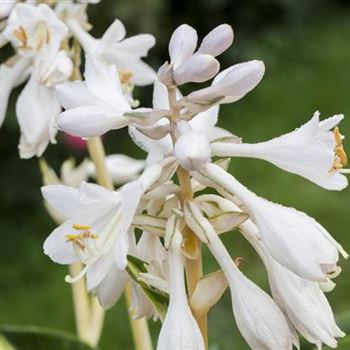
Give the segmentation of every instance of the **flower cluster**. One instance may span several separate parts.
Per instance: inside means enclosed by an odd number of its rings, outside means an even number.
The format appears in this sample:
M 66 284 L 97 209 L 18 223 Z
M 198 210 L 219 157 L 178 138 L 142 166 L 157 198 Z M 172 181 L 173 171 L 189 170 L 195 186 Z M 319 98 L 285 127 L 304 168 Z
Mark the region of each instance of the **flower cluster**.
M 8 16 L 5 30 L 0 34 L 1 44 L 11 41 L 16 55 L 1 66 L 0 77 L 2 121 L 10 92 L 14 87 L 29 79 L 17 100 L 16 111 L 21 130 L 20 153 L 23 158 L 42 155 L 49 142 L 54 142 L 57 129 L 85 139 L 95 138 L 113 130 L 128 127 L 132 140 L 147 153 L 147 161 L 136 161 L 120 155 L 107 157 L 107 167 L 116 183 L 124 185 L 115 191 L 85 181 L 96 173 L 92 164 L 88 162 L 75 169 L 69 162 L 63 167 L 61 179 L 43 162 L 42 167 L 46 180 L 42 192 L 52 215 L 59 224 L 44 242 L 44 252 L 55 262 L 62 264 L 81 263 L 83 267 L 77 275 L 65 277 L 67 282 L 74 283 L 85 277 L 88 291 L 97 296 L 102 307 L 109 308 L 117 302 L 127 284 L 134 288 L 132 308 L 135 318 L 158 318 L 163 322 L 157 345 L 158 350 L 175 349 L 184 350 L 205 349 L 207 341 L 202 320 L 228 287 L 231 293 L 233 316 L 241 333 L 251 349 L 288 350 L 299 346 L 299 335 L 321 348 L 323 344 L 336 348 L 337 338 L 345 335 L 337 326 L 325 292 L 334 289 L 335 283 L 331 280 L 340 273 L 339 256 L 348 257 L 347 253 L 326 229 L 305 213 L 269 201 L 253 193 L 228 172 L 229 158 L 247 157 L 265 160 L 286 171 L 299 175 L 328 190 L 343 190 L 347 185 L 344 167 L 347 161 L 338 125 L 344 116 L 338 114 L 321 121 L 319 111 L 306 123 L 294 131 L 265 142 L 250 144 L 228 131 L 217 126 L 220 105 L 238 101 L 258 85 L 266 71 L 263 62 L 255 60 L 233 65 L 221 71 L 217 57 L 231 46 L 234 35 L 230 24 L 220 25 L 205 36 L 199 45 L 196 29 L 183 24 L 174 31 L 169 44 L 170 61 L 163 64 L 156 73 L 141 60 L 155 43 L 153 36 L 144 34 L 125 39 L 125 28 L 119 20 L 115 21 L 100 39 L 93 38 L 87 31 L 86 5 L 68 1 L 53 8 L 45 4 L 17 3 L 13 1 L 0 11 L 0 16 Z M 246 277 L 240 269 L 240 258 L 233 259 L 222 242 L 220 235 L 237 229 L 255 249 L 266 269 L 271 289 L 271 296 Z M 153 107 L 140 107 L 133 96 L 133 86 L 154 83 Z M 200 244 L 206 244 L 220 267 L 218 271 L 203 275 L 198 270 L 201 258 Z M 204 83 L 211 79 L 210 85 L 183 96 L 179 88 L 185 83 Z M 84 50 L 86 62 L 83 80 L 80 75 L 80 47 Z M 212 187 L 211 195 L 202 191 Z

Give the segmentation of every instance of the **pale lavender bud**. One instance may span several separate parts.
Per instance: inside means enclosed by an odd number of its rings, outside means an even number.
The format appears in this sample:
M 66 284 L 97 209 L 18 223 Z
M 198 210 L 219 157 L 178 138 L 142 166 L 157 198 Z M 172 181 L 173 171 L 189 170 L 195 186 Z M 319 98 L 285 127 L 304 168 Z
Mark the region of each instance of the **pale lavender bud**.
M 175 69 L 174 74 L 174 79 L 177 85 L 180 85 L 189 82 L 203 82 L 208 80 L 214 77 L 218 72 L 220 67 L 219 63 L 213 56 L 205 54 L 196 54 L 191 57 L 185 62 Z
M 173 33 L 169 43 L 169 53 L 171 60 L 171 62 L 174 66 L 176 68 L 192 56 L 196 48 L 198 39 L 196 30 L 189 25 L 183 24 L 176 29 Z
M 232 45 L 234 34 L 231 26 L 227 24 L 222 24 L 215 28 L 205 36 L 198 50 L 198 53 L 203 54 L 209 54 L 215 57 L 219 55 L 226 50 Z

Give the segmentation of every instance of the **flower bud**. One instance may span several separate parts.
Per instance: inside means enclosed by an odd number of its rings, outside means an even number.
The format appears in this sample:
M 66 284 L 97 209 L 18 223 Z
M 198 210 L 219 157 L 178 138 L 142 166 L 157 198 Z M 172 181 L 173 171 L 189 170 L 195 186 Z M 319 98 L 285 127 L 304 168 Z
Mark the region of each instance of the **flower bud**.
M 174 154 L 177 160 L 181 165 L 184 168 L 189 171 L 199 170 L 201 168 L 210 160 L 211 150 L 209 142 L 204 134 L 195 133 L 191 131 L 187 133 L 180 136 L 175 144 L 174 150 Z
M 198 53 L 205 54 L 209 54 L 215 57 L 219 55 L 230 47 L 232 44 L 234 36 L 233 31 L 231 26 L 227 24 L 222 24 L 215 28 L 205 36 L 198 50 Z

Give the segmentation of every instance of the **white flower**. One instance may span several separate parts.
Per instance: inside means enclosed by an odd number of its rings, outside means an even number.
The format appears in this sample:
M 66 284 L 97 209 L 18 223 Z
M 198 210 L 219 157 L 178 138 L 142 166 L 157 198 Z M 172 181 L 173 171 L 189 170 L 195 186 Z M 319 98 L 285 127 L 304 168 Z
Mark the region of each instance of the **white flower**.
M 206 243 L 220 266 L 227 279 L 231 293 L 232 304 L 233 312 L 238 328 L 252 350 L 292 350 L 292 336 L 287 322 L 281 311 L 271 297 L 246 277 L 242 274 L 230 256 L 214 229 L 206 218 L 197 210 L 193 209 L 194 203 L 190 203 L 190 211 L 194 219 L 195 225 L 191 225 L 191 221 L 185 220 L 198 236 L 202 240 Z
M 181 85 L 188 82 L 204 82 L 214 77 L 218 72 L 220 67 L 219 63 L 214 57 L 219 55 L 231 45 L 233 40 L 233 32 L 231 26 L 224 24 L 217 27 L 206 36 L 197 52 L 195 53 L 198 38 L 195 29 L 184 23 L 176 29 L 172 35 L 169 44 L 170 65 L 173 70 L 173 78 L 176 85 Z M 162 75 L 162 70 L 158 73 Z
M 123 186 L 118 192 L 110 191 L 98 185 L 82 183 L 79 189 L 61 185 L 51 185 L 43 187 L 42 192 L 47 202 L 65 218 L 64 222 L 51 233 L 44 243 L 44 252 L 55 262 L 61 264 L 71 264 L 79 261 L 86 265 L 77 276 L 67 277 L 67 282 L 74 282 L 86 275 L 88 290 L 97 293 L 102 303 L 108 307 L 116 300 L 115 282 L 126 279 L 124 271 L 127 264 L 127 257 L 129 246 L 130 228 L 142 195 L 158 178 L 161 173 L 161 166 L 156 166 L 145 171 L 140 178 Z
M 331 274 L 337 267 L 339 257 L 338 250 L 342 253 L 344 257 L 348 257 L 346 253 L 343 249 L 322 226 L 312 218 L 297 210 L 273 203 L 254 194 L 241 184 L 231 175 L 215 164 L 206 164 L 204 172 L 206 176 L 233 195 L 237 197 L 242 204 L 246 207 L 258 228 L 261 238 L 272 257 L 284 266 L 299 276 L 310 280 L 323 282 L 327 280 L 327 274 Z
M 57 52 L 50 47 L 46 47 L 40 53 L 35 60 L 31 77 L 22 91 L 16 103 L 16 113 L 21 131 L 21 135 L 19 149 L 21 158 L 29 158 L 35 156 L 41 156 L 50 142 L 55 143 L 55 136 L 58 130 L 54 127 L 55 119 L 61 111 L 60 103 L 57 100 L 53 86 L 57 83 L 68 79 L 72 71 L 72 63 L 64 51 Z
M 99 136 L 112 129 L 118 129 L 124 127 L 131 122 L 123 114 L 132 110 L 130 106 L 123 95 L 115 66 L 107 66 L 98 59 L 88 56 L 85 69 L 85 82 L 77 81 L 64 83 L 56 87 L 57 97 L 61 104 L 66 110 L 58 116 L 57 121 L 59 128 L 70 134 L 82 137 L 90 137 Z
M 336 347 L 337 343 L 335 337 L 343 337 L 344 333 L 339 329 L 335 322 L 333 313 L 327 299 L 317 283 L 303 279 L 281 265 L 273 259 L 259 237 L 259 233 L 256 226 L 249 220 L 241 224 L 241 231 L 248 240 L 254 247 L 262 259 L 267 270 L 272 293 L 275 300 L 287 317 L 295 329 L 309 342 L 317 345 L 318 349 L 321 349 L 323 343 L 331 347 Z
M 319 120 L 319 112 L 316 112 L 311 120 L 298 129 L 294 131 L 271 140 L 254 144 L 233 144 L 215 143 L 211 146 L 213 155 L 235 157 L 239 156 L 257 158 L 266 160 L 287 171 L 300 175 L 329 190 L 340 190 L 346 187 L 348 183 L 346 177 L 338 172 L 346 163 L 346 156 L 342 146 L 342 138 L 337 129 L 332 133 L 331 129 L 335 127 L 344 117 L 341 115 L 337 115 L 322 121 Z
M 125 39 L 126 32 L 123 24 L 120 20 L 115 20 L 100 39 L 96 39 L 86 32 L 76 20 L 68 20 L 67 23 L 72 32 L 78 39 L 86 54 L 98 57 L 103 60 L 108 64 L 115 64 L 120 72 L 131 72 L 133 82 L 137 85 L 147 85 L 152 83 L 155 78 L 155 71 L 142 61 L 142 58 L 147 56 L 149 49 L 154 46 L 155 42 L 154 36 L 149 34 L 142 34 L 130 37 Z
M 140 173 L 144 168 L 145 162 L 142 160 L 134 159 L 123 154 L 113 154 L 107 156 L 105 160 L 106 161 L 106 165 L 108 172 L 112 179 L 115 184 L 123 184 L 129 181 L 134 180 L 140 175 Z M 93 163 L 89 163 L 89 171 L 90 175 L 95 176 L 95 167 Z
M 181 234 L 178 230 L 174 236 L 171 243 L 168 255 L 168 262 L 170 298 L 169 307 L 158 338 L 157 350 L 205 350 L 205 345 L 201 333 L 189 307 L 185 288 L 184 273 L 184 266 L 183 257 L 181 251 L 181 246 L 182 238 Z
M 51 8 L 45 4 L 40 4 L 36 6 L 29 4 L 17 4 L 11 13 L 8 19 L 8 23 L 5 29 L 4 34 L 12 44 L 21 54 L 26 55 L 33 56 L 45 46 L 48 45 L 57 50 L 59 49 L 61 42 L 68 34 L 68 28 L 57 16 Z
M 1 90 L 0 99 L 0 126 L 1 126 L 5 118 L 8 102 L 9 97 L 11 92 L 14 87 L 22 83 L 27 78 L 29 74 L 28 69 L 30 66 L 32 61 L 28 58 L 20 58 L 12 67 L 8 67 L 5 63 L 0 66 L 0 92 Z

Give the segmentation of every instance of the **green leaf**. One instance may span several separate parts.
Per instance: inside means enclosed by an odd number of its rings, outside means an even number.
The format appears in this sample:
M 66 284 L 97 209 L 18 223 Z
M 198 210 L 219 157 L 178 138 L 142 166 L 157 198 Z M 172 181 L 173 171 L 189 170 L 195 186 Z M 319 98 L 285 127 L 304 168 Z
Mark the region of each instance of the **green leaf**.
M 128 255 L 128 264 L 126 269 L 132 279 L 139 284 L 147 296 L 149 300 L 156 309 L 159 314 L 160 319 L 163 321 L 165 317 L 169 302 L 169 295 L 147 284 L 139 278 L 141 273 L 146 273 L 148 272 L 146 268 L 147 263 L 133 256 Z
M 3 350 L 100 350 L 97 348 L 93 348 L 77 339 L 75 336 L 63 331 L 35 326 L 14 326 L 0 326 L 0 349 Z

